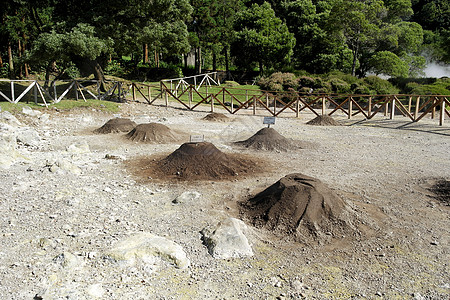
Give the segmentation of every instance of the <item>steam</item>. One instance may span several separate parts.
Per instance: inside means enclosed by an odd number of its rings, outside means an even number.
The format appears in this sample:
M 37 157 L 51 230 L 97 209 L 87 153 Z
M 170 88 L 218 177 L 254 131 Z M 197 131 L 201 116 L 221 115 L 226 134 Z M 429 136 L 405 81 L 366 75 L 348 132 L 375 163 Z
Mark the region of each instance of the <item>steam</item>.
M 425 77 L 432 77 L 437 78 L 446 77 L 450 77 L 450 65 L 441 64 L 431 61 L 433 62 L 429 62 L 424 70 L 425 73 Z

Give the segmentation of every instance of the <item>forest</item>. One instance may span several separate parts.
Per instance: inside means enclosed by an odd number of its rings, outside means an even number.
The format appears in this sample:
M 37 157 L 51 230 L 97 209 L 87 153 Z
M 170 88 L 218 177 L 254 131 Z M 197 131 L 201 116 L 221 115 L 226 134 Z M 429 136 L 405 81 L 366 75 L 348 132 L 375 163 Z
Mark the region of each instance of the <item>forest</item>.
M 108 74 L 130 79 L 154 79 L 158 76 L 175 77 L 212 70 L 251 72 L 265 77 L 278 72 L 290 72 L 298 75 L 338 73 L 359 78 L 380 74 L 394 78 L 416 78 L 424 76 L 423 70 L 428 62 L 450 63 L 450 5 L 448 0 L 265 0 L 111 0 L 107 1 L 89 0 L 6 0 L 2 2 L 0 32 L 0 77 L 13 79 L 36 78 L 48 80 L 92 76 L 101 80 Z

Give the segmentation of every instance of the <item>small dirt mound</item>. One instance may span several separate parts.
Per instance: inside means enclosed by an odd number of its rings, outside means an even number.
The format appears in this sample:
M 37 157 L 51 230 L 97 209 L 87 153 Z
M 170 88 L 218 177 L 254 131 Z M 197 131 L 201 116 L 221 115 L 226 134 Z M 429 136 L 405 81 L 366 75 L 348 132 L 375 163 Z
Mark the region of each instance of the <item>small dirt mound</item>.
M 258 150 L 265 150 L 272 151 L 276 150 L 281 151 L 285 151 L 292 150 L 298 148 L 297 146 L 292 143 L 292 141 L 284 137 L 278 133 L 275 129 L 271 128 L 263 128 L 247 140 L 236 142 L 235 144 L 243 146 L 247 148 L 250 148 Z
M 176 142 L 180 140 L 180 135 L 172 130 L 168 127 L 162 124 L 156 123 L 147 123 L 138 125 L 125 136 L 132 141 L 140 142 L 153 143 L 165 143 Z
M 241 215 L 249 219 L 252 224 L 257 227 L 262 227 L 281 235 L 293 237 L 304 242 L 322 236 L 341 236 L 350 230 L 345 214 L 346 208 L 344 201 L 340 198 L 323 183 L 320 180 L 298 173 L 288 175 L 247 201 L 240 203 L 241 209 Z
M 221 113 L 211 113 L 207 115 L 203 118 L 203 120 L 212 121 L 221 122 L 225 122 L 229 121 L 229 118 L 225 115 Z
M 306 124 L 310 125 L 325 126 L 339 126 L 341 125 L 330 116 L 324 115 L 320 116 L 318 116 L 315 118 L 307 122 Z
M 234 178 L 239 175 L 244 175 L 258 171 L 258 164 L 254 161 L 230 154 L 226 154 L 215 147 L 212 143 L 203 142 L 201 143 L 186 143 L 181 145 L 178 149 L 168 156 L 156 162 L 153 169 L 159 177 L 165 177 L 174 178 L 182 180 L 225 180 L 230 178 Z
M 134 128 L 137 124 L 129 119 L 125 118 L 115 118 L 108 121 L 101 127 L 95 130 L 94 129 L 94 133 L 105 134 L 113 133 L 128 132 Z
M 442 202 L 448 206 L 450 206 L 450 181 L 446 180 L 438 180 L 430 189 L 430 191 L 434 193 L 434 198 Z

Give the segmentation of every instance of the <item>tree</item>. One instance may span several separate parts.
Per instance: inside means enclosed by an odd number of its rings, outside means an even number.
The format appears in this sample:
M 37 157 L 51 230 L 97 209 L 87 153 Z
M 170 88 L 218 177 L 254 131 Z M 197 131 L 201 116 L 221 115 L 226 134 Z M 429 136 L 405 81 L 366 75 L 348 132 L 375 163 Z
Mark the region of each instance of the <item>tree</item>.
M 248 69 L 252 67 L 254 63 L 258 63 L 260 72 L 263 73 L 265 67 L 277 67 L 288 63 L 292 55 L 292 50 L 295 44 L 295 39 L 292 33 L 289 32 L 285 23 L 280 19 L 276 17 L 274 12 L 269 3 L 266 2 L 261 5 L 254 4 L 248 8 L 238 13 L 234 25 L 235 32 L 234 40 L 231 45 L 231 51 L 237 65 L 243 68 Z
M 395 54 L 389 51 L 381 51 L 376 53 L 372 56 L 370 60 L 370 64 L 375 74 L 383 74 L 388 75 L 394 77 L 408 77 L 409 69 L 408 64 L 406 63 Z

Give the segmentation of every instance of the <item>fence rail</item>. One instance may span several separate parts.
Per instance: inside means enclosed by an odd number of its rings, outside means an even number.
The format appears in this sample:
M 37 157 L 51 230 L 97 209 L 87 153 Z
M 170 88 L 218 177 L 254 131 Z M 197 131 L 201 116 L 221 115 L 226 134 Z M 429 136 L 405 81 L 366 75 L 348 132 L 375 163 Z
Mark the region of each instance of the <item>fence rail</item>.
M 41 102 L 46 106 L 50 103 L 58 103 L 64 98 L 69 98 L 69 92 L 73 91 L 75 100 L 79 100 L 80 96 L 84 101 L 88 98 L 106 100 L 124 100 L 129 89 L 124 89 L 124 83 L 120 81 L 107 81 L 108 90 L 102 93 L 100 87 L 100 82 L 96 80 L 85 80 L 53 81 L 47 86 L 48 82 L 41 80 L 12 80 L 0 79 L 0 98 L 12 103 L 17 103 L 27 97 L 24 96 L 28 95 L 27 101 L 31 100 L 36 103 Z M 89 88 L 87 86 L 95 86 Z
M 299 117 L 300 113 L 308 111 L 318 116 L 342 113 L 349 119 L 360 114 L 366 119 L 371 119 L 375 116 L 381 114 L 393 120 L 397 115 L 401 115 L 416 123 L 429 115 L 433 120 L 438 116 L 441 127 L 446 117 L 450 119 L 450 95 L 358 95 L 336 94 L 306 94 L 293 91 L 285 92 L 279 92 L 216 86 L 210 83 L 219 84 L 212 81 L 213 72 L 209 77 L 203 76 L 198 85 L 190 84 L 184 79 L 165 80 L 156 85 L 141 83 L 128 83 L 117 81 L 110 81 L 107 92 L 100 92 L 100 85 L 98 81 L 88 80 L 58 81 L 46 87 L 44 81 L 34 80 L 10 80 L 0 79 L 0 98 L 12 103 L 17 103 L 24 100 L 28 94 L 27 101 L 42 102 L 46 107 L 50 103 L 57 103 L 64 98 L 69 98 L 69 92 L 72 91 L 76 100 L 91 98 L 96 99 L 125 101 L 131 89 L 132 99 L 143 98 L 150 104 L 154 104 L 161 99 L 166 107 L 173 101 L 188 110 L 198 110 L 202 104 L 209 105 L 211 113 L 217 107 L 221 107 L 231 114 L 245 111 L 254 115 L 289 116 Z

